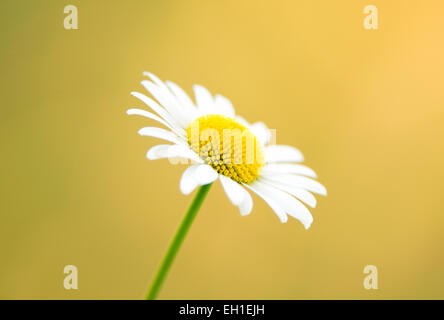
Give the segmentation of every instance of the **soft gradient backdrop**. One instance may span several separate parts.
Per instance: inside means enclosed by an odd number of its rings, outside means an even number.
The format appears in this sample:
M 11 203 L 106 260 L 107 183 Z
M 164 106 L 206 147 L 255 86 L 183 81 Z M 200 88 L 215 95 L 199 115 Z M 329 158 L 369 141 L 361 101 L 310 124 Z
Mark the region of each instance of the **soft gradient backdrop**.
M 253 214 L 243 218 L 229 202 L 219 184 L 213 187 L 194 223 L 159 297 L 163 299 L 244 299 L 444 298 L 443 210 L 444 138 L 444 26 L 442 1 L 326 1 L 322 0 L 286 1 L 93 1 L 7 0 L 0 3 L 0 77 L 1 105 L 0 298 L 84 299 L 142 299 L 169 242 L 192 198 L 181 194 L 178 185 L 183 166 L 173 166 L 167 161 L 147 161 L 145 151 L 158 141 L 137 135 L 137 129 L 154 123 L 149 120 L 125 115 L 126 108 L 143 105 L 129 93 L 144 90 L 140 83 L 143 70 L 176 82 L 189 93 L 196 82 L 230 98 L 240 114 L 252 121 L 265 120 L 270 128 L 277 128 L 277 143 L 298 146 L 329 192 L 328 198 L 318 197 L 319 205 L 313 210 L 314 222 L 308 232 L 294 218 L 282 225 L 269 207 L 255 195 Z M 79 267 L 79 291 L 66 291 L 63 286 L 63 268 L 70 263 Z M 372 3 L 379 8 L 379 31 L 363 30 L 364 7 Z M 365 291 L 363 268 L 370 263 L 379 269 L 379 291 Z M 64 30 L 64 5 L 75 4 L 79 11 L 79 30 Z

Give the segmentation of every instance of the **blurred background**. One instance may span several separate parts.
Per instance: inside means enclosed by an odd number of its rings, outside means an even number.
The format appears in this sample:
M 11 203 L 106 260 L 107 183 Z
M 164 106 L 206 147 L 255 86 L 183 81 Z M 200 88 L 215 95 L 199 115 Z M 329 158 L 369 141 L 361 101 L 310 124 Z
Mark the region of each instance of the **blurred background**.
M 298 146 L 329 192 L 328 198 L 318 197 L 318 208 L 311 210 L 315 221 L 308 231 L 295 219 L 283 225 L 262 199 L 255 196 L 253 214 L 243 218 L 227 199 L 219 183 L 212 188 L 179 253 L 159 298 L 164 299 L 444 299 L 443 209 L 444 149 L 444 57 L 442 1 L 318 1 L 132 1 L 30 1 L 19 0 L 0 3 L 1 176 L 0 227 L 0 299 L 142 299 L 191 198 L 179 192 L 179 180 L 184 167 L 171 165 L 168 161 L 148 161 L 144 154 L 157 140 L 137 135 L 138 128 L 154 124 L 148 119 L 126 116 L 126 108 L 143 105 L 130 92 L 144 92 L 142 71 L 151 71 L 163 79 L 175 81 L 191 95 L 194 82 L 204 85 L 212 92 L 228 96 L 240 114 L 252 122 L 262 120 L 277 131 L 277 143 Z M 65 264 L 79 267 L 79 289 L 67 291 L 63 286 Z M 379 9 L 379 30 L 364 30 L 364 6 L 372 4 Z M 379 290 L 364 290 L 364 266 L 375 265 L 379 272 Z M 64 5 L 78 6 L 79 30 L 64 30 Z

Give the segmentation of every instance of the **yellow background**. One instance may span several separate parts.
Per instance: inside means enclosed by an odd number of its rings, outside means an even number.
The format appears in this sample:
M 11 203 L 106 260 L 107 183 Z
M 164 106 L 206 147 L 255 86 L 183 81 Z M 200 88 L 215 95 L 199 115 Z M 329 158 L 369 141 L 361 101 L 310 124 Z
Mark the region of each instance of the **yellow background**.
M 329 192 L 312 211 L 314 223 L 307 232 L 296 219 L 282 225 L 269 207 L 255 195 L 253 214 L 243 218 L 229 202 L 219 184 L 213 186 L 174 264 L 159 299 L 307 299 L 444 298 L 443 214 L 444 138 L 444 58 L 442 1 L 196 1 L 6 1 L 0 2 L 1 148 L 0 298 L 114 299 L 142 299 L 168 244 L 193 196 L 182 196 L 178 185 L 183 166 L 173 166 L 167 161 L 147 161 L 144 152 L 158 141 L 137 135 L 138 128 L 154 124 L 149 120 L 125 115 L 125 109 L 143 104 L 129 94 L 133 90 L 144 92 L 142 72 L 147 70 L 181 85 L 189 94 L 193 83 L 199 83 L 230 98 L 239 113 L 251 121 L 263 120 L 277 131 L 277 143 L 298 146 Z M 63 268 L 70 263 L 79 268 L 79 290 L 70 292 L 63 288 Z M 379 268 L 379 290 L 368 291 L 363 288 L 364 266 L 371 264 Z M 364 7 L 371 3 L 379 8 L 379 30 L 363 30 Z M 65 31 L 63 7 L 72 3 L 79 9 L 79 30 Z

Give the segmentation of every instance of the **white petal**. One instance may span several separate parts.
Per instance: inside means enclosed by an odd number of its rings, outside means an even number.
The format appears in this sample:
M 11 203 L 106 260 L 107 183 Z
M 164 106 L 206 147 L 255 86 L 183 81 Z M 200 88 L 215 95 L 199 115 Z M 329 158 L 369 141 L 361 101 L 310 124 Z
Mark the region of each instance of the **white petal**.
M 270 132 L 266 125 L 262 122 L 257 122 L 253 124 L 252 124 L 250 128 L 250 129 L 255 136 L 256 136 L 263 146 L 264 146 L 269 142 L 270 138 Z
M 311 214 L 307 208 L 298 200 L 287 193 L 261 182 L 256 181 L 250 184 L 251 187 L 261 191 L 264 195 L 265 194 L 276 203 L 278 203 L 283 210 L 290 215 L 302 222 L 302 223 L 307 230 L 313 222 L 313 218 Z
M 157 76 L 149 72 L 143 72 L 143 75 L 147 76 L 158 86 L 163 90 L 166 91 L 168 91 L 168 89 L 164 82 L 160 80 Z
M 166 84 L 176 97 L 181 104 L 186 108 L 187 113 L 191 114 L 190 115 L 191 120 L 193 120 L 199 116 L 198 112 L 196 107 L 186 92 L 176 84 L 170 81 L 165 81 Z
M 168 158 L 169 156 L 168 150 L 172 147 L 172 145 L 168 145 L 162 144 L 164 145 L 157 145 L 150 148 L 147 153 L 146 156 L 149 160 L 155 160 L 159 159 Z
M 236 182 L 226 176 L 220 175 L 219 178 L 225 192 L 231 203 L 239 208 L 241 215 L 248 215 L 251 211 L 253 206 L 253 202 L 251 196 L 246 189 Z
M 214 99 L 214 103 L 216 107 L 216 113 L 224 115 L 228 117 L 234 117 L 235 115 L 235 111 L 233 106 L 231 102 L 225 97 L 221 95 L 217 94 L 216 94 Z
M 282 223 L 286 223 L 288 221 L 288 217 L 284 210 L 275 200 L 270 197 L 264 192 L 258 188 L 254 186 L 245 184 L 245 186 L 254 192 L 264 200 L 271 208 L 276 214 Z
M 167 86 L 156 76 L 148 72 L 144 72 L 144 75 L 150 77 L 152 81 L 144 80 L 141 82 L 145 87 L 160 103 L 164 104 L 164 101 L 168 103 L 168 99 L 171 98 L 171 93 Z M 166 107 L 165 104 L 164 107 Z
M 180 103 L 180 102 L 167 85 L 156 76 L 149 72 L 144 72 L 143 74 L 151 78 L 157 87 L 149 85 L 149 81 L 146 82 L 142 81 L 142 83 L 151 93 L 152 89 L 156 95 L 162 99 L 158 101 L 164 104 L 165 109 L 171 109 L 172 112 L 177 113 L 181 117 L 184 122 L 183 125 L 186 126 L 191 122 L 189 113 L 188 106 Z
M 165 121 L 156 115 L 152 113 L 145 110 L 135 108 L 131 108 L 125 112 L 129 115 L 139 115 L 156 121 L 164 125 L 171 130 L 180 136 L 185 138 L 186 137 L 186 133 L 184 129 L 178 127 L 174 127 L 169 124 Z
M 182 193 L 187 195 L 191 193 L 198 185 L 198 184 L 195 179 L 194 175 L 194 171 L 198 168 L 198 164 L 190 166 L 186 169 L 182 175 L 180 182 L 180 189 Z
M 239 206 L 240 214 L 243 216 L 250 214 L 252 210 L 253 206 L 253 201 L 251 196 L 248 192 L 247 190 L 243 189 L 245 193 L 244 198 L 242 202 Z
M 301 152 L 297 149 L 293 147 L 285 145 L 271 145 L 266 147 L 264 151 L 265 155 L 265 163 L 278 162 L 303 162 L 304 158 Z
M 161 104 L 168 112 L 168 113 L 172 115 L 176 121 L 182 128 L 186 128 L 189 122 L 190 122 L 183 109 L 169 90 L 165 85 L 161 87 L 152 82 L 144 79 L 141 83 Z
M 277 182 L 282 184 L 291 186 L 305 189 L 314 193 L 326 196 L 327 192 L 326 188 L 321 184 L 313 179 L 301 176 L 288 174 L 287 175 L 283 174 L 277 174 L 273 175 L 262 176 L 263 178 L 268 180 Z
M 138 131 L 139 134 L 143 136 L 150 136 L 169 141 L 176 144 L 185 144 L 186 146 L 187 142 L 183 138 L 178 136 L 174 133 L 161 128 L 155 127 L 144 127 Z
M 195 178 L 196 180 L 199 185 L 205 185 L 214 182 L 218 177 L 218 173 L 210 166 L 206 164 L 201 164 L 196 170 L 194 174 L 195 174 Z
M 317 201 L 315 197 L 309 192 L 301 188 L 294 187 L 286 185 L 276 182 L 269 181 L 261 179 L 261 181 L 262 181 L 267 184 L 273 186 L 294 196 L 298 199 L 300 200 L 311 207 L 314 208 L 316 207 Z
M 136 92 L 132 92 L 131 94 L 142 101 L 161 117 L 166 121 L 172 126 L 175 127 L 181 127 L 171 114 L 170 114 L 162 107 L 156 102 L 152 99 L 143 94 Z
M 314 178 L 318 177 L 317 176 L 315 172 L 307 166 L 299 164 L 276 163 L 272 163 L 270 164 L 266 164 L 263 168 L 263 169 L 262 173 L 265 175 L 269 175 L 278 173 L 285 174 L 287 173 L 292 174 L 296 174 L 308 176 Z
M 197 106 L 200 113 L 204 115 L 214 113 L 215 107 L 214 109 L 214 104 L 213 99 L 211 94 L 205 87 L 198 85 L 194 85 L 193 88 L 194 89 Z
M 182 158 L 192 160 L 201 164 L 203 161 L 197 154 L 187 147 L 182 145 L 168 145 L 162 144 L 164 145 L 157 145 L 149 149 L 146 156 L 150 160 L 155 160 L 169 158 L 169 159 L 174 158 Z
M 241 203 L 243 198 L 243 194 L 238 190 L 243 187 L 240 186 L 240 185 L 229 178 L 223 175 L 220 175 L 219 178 L 221 181 L 221 183 L 226 194 L 229 199 L 232 203 L 233 205 L 237 206 Z
M 208 165 L 204 164 L 195 164 L 186 169 L 182 176 L 180 183 L 180 189 L 183 194 L 188 194 L 192 192 L 197 186 L 201 185 L 205 185 L 213 182 L 217 179 L 218 175 L 216 171 Z

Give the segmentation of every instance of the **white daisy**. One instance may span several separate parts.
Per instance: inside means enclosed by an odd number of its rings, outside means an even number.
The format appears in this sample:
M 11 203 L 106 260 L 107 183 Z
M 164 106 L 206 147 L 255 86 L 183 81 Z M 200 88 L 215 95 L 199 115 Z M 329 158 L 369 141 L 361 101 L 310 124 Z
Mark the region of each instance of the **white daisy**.
M 241 215 L 247 215 L 252 211 L 253 203 L 249 189 L 265 200 L 283 223 L 287 222 L 289 215 L 299 220 L 307 230 L 313 221 L 312 215 L 303 203 L 313 208 L 316 206 L 316 200 L 312 193 L 323 195 L 327 194 L 326 188 L 312 178 L 317 177 L 313 170 L 301 164 L 304 159 L 302 153 L 294 147 L 283 145 L 270 145 L 270 131 L 263 122 L 251 124 L 236 114 L 231 102 L 226 98 L 218 94 L 214 96 L 205 88 L 199 85 L 193 85 L 196 105 L 180 87 L 169 81 L 163 82 L 153 74 L 144 72 L 153 81 L 145 80 L 140 82 L 158 102 L 141 93 L 133 92 L 131 94 L 146 104 L 154 113 L 145 110 L 134 108 L 127 110 L 127 114 L 144 116 L 158 122 L 167 128 L 145 127 L 139 130 L 139 134 L 166 140 L 169 144 L 156 145 L 147 152 L 147 158 L 151 160 L 170 158 L 181 158 L 190 160 L 194 163 L 185 170 L 180 181 L 180 189 L 182 193 L 189 194 L 198 186 L 209 184 L 219 179 L 228 198 L 239 210 Z M 223 138 L 226 129 L 241 130 L 242 140 L 234 140 L 232 149 L 232 138 L 217 140 L 210 138 L 202 139 L 202 135 L 209 130 Z M 248 162 L 247 141 L 254 141 L 253 156 Z M 228 144 L 230 148 L 228 161 L 220 153 L 225 153 Z M 215 146 L 219 147 L 225 152 L 217 153 Z M 193 134 L 198 136 L 198 140 L 193 139 Z

